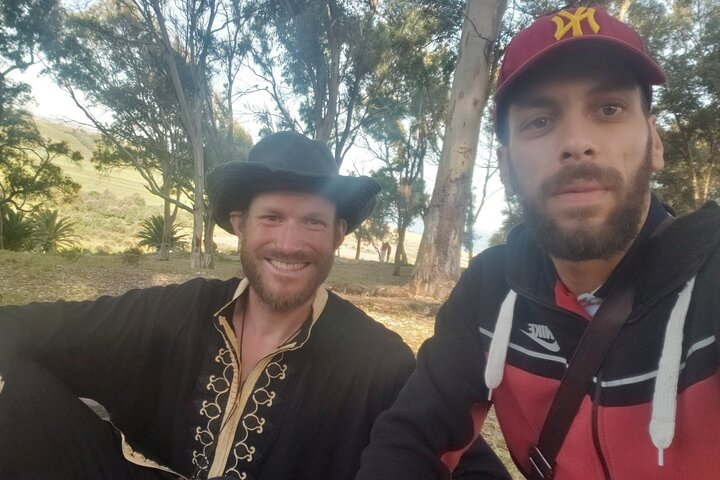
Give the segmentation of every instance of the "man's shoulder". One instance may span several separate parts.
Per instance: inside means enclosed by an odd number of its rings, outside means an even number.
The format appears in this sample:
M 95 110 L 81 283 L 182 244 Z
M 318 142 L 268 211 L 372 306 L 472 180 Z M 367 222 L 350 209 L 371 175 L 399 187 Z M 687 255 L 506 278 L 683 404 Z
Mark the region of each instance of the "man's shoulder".
M 175 299 L 179 300 L 183 299 L 196 301 L 200 297 L 212 297 L 222 299 L 226 297 L 228 301 L 239 283 L 238 278 L 231 278 L 226 280 L 198 277 L 179 283 L 174 283 L 145 288 L 130 290 L 123 295 L 130 296 L 161 297 L 164 299 L 169 300 Z
M 345 344 L 350 347 L 354 345 L 361 349 L 368 349 L 380 351 L 391 350 L 404 354 L 408 354 L 412 356 L 412 352 L 399 335 L 371 317 L 364 311 L 356 305 L 328 290 L 328 300 L 321 316 L 322 320 L 322 329 L 340 344 Z

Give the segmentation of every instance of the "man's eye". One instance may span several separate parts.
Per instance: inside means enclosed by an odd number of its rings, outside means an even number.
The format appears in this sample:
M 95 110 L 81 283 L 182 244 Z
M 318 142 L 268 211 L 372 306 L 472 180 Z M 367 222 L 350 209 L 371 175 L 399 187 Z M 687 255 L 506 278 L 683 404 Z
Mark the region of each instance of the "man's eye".
M 621 106 L 613 104 L 607 104 L 600 107 L 600 113 L 605 117 L 614 117 L 622 113 L 623 109 Z
M 318 219 L 312 218 L 310 218 L 306 220 L 306 224 L 312 227 L 321 227 L 325 225 L 325 222 L 322 221 Z
M 273 215 L 266 215 L 262 217 L 262 220 L 269 222 L 276 222 L 279 220 L 277 216 Z
M 551 125 L 552 121 L 549 117 L 538 117 L 527 122 L 524 127 L 523 130 L 529 131 L 533 131 L 545 129 Z

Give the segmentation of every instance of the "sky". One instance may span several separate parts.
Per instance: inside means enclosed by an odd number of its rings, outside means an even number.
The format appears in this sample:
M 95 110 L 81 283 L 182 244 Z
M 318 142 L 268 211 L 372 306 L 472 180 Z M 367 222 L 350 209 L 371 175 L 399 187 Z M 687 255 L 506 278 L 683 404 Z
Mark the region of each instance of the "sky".
M 34 115 L 63 122 L 75 122 L 87 126 L 89 122 L 67 93 L 55 85 L 49 77 L 40 74 L 41 67 L 36 64 L 23 73 L 11 75 L 14 79 L 28 83 L 32 88 L 33 103 L 29 107 Z M 505 205 L 505 195 L 497 175 L 491 182 L 488 189 L 490 195 L 476 222 L 475 231 L 479 237 L 476 243 L 475 254 L 485 248 L 490 237 L 500 226 L 502 221 L 502 211 Z M 373 168 L 371 159 L 368 160 L 368 154 L 364 149 L 357 148 L 349 153 L 350 157 L 344 163 L 340 173 L 346 174 L 351 170 L 359 170 L 359 174 L 366 174 Z M 251 115 L 238 107 L 237 121 L 252 135 L 254 143 L 259 139 L 259 125 L 254 123 Z M 436 167 L 428 165 L 425 170 L 425 182 L 430 195 L 435 182 Z M 478 189 L 477 194 L 482 185 L 484 170 L 476 167 L 474 182 Z M 256 93 L 249 101 L 256 104 L 269 103 L 269 99 L 264 97 L 262 93 Z M 422 222 L 418 221 L 411 229 L 417 232 L 422 232 Z M 485 151 L 479 151 L 478 156 L 485 160 L 490 155 Z M 247 105 L 248 99 L 243 99 L 243 105 Z

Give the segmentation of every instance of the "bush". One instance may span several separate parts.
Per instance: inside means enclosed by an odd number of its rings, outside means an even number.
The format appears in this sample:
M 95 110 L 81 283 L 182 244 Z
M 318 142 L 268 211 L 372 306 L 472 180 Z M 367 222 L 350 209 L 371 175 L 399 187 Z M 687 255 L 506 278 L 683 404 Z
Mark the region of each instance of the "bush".
M 58 210 L 41 210 L 32 215 L 31 221 L 32 231 L 31 237 L 34 247 L 43 252 L 56 252 L 60 249 L 65 248 L 71 248 L 76 246 L 75 240 L 74 225 L 67 217 L 58 218 Z
M 68 261 L 72 263 L 77 262 L 82 255 L 90 254 L 90 250 L 77 246 L 72 247 L 63 249 L 59 252 L 59 256 Z
M 143 253 L 141 249 L 137 247 L 131 247 L 124 250 L 121 255 L 121 260 L 124 265 L 128 265 L 138 267 L 140 259 Z
M 141 229 L 137 236 L 142 240 L 137 245 L 153 248 L 157 251 L 161 249 L 164 227 L 165 223 L 164 216 L 160 215 L 154 215 L 142 221 L 141 225 Z M 180 226 L 174 223 L 171 227 L 170 250 L 182 250 L 186 243 L 184 239 L 186 235 L 180 233 Z
M 32 228 L 30 222 L 24 218 L 23 212 L 7 208 L 0 212 L 2 224 L 2 232 L 3 248 L 8 250 L 19 251 L 31 249 L 32 244 L 31 240 Z

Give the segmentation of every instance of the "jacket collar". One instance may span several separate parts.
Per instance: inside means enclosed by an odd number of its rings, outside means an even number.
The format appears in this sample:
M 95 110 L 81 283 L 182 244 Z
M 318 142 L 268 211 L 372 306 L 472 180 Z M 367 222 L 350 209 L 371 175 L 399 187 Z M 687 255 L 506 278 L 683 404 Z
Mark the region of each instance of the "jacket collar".
M 635 285 L 635 304 L 650 303 L 687 282 L 700 268 L 707 257 L 720 246 L 720 207 L 711 201 L 697 211 L 679 218 L 660 235 L 653 237 L 652 233 L 666 216 L 660 202 L 653 196 L 648 218 L 633 244 L 599 292 L 606 294 L 621 280 L 630 279 Z M 555 305 L 553 289 L 556 274 L 550 258 L 539 247 L 526 227 L 522 224 L 513 229 L 508 236 L 509 255 L 506 272 L 506 279 L 509 286 L 517 292 L 548 304 Z

